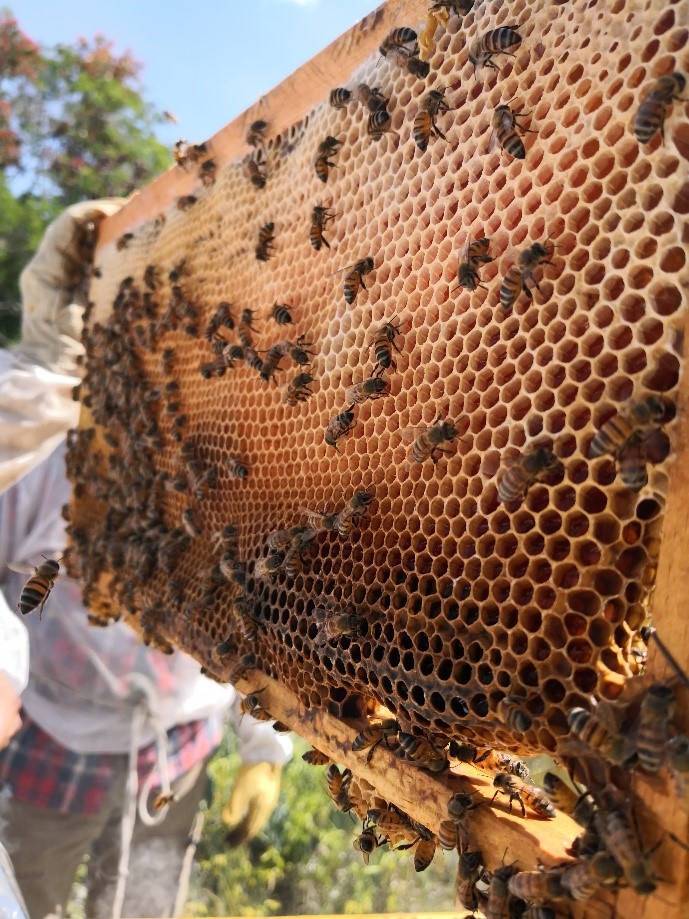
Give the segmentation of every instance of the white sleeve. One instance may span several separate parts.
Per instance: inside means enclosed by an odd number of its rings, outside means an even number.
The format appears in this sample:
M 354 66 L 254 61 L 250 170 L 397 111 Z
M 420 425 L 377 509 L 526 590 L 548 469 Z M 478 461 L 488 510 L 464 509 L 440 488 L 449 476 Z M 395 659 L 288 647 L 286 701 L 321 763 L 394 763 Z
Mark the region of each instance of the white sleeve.
M 0 671 L 4 671 L 12 683 L 18 695 L 24 690 L 28 682 L 29 670 L 29 641 L 26 627 L 10 609 L 6 602 L 2 592 L 0 592 Z
M 240 757 L 243 763 L 251 763 L 266 762 L 284 765 L 292 757 L 292 743 L 287 735 L 275 732 L 272 727 L 273 722 L 262 722 L 248 715 L 242 715 L 240 710 L 241 698 L 238 692 L 237 696 L 229 711 L 229 722 L 234 729 L 240 744 Z

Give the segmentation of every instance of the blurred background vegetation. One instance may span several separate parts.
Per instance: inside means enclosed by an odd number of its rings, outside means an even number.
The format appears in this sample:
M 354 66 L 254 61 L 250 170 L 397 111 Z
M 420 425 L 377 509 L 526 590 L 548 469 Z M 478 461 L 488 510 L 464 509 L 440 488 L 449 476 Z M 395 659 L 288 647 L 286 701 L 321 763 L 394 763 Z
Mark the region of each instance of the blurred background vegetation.
M 226 831 L 220 821 L 220 813 L 228 795 L 239 761 L 234 739 L 226 739 L 209 767 L 213 789 L 204 827 L 203 839 L 197 851 L 198 868 L 194 876 L 186 911 L 190 916 L 329 914 L 429 910 L 438 911 L 454 909 L 454 880 L 458 855 L 439 851 L 426 871 L 417 875 L 413 865 L 413 851 L 392 852 L 385 847 L 374 851 L 367 867 L 352 844 L 362 825 L 336 810 L 326 792 L 325 767 L 313 767 L 303 762 L 300 755 L 310 747 L 292 734 L 295 744 L 294 758 L 285 768 L 280 803 L 263 833 L 245 847 L 229 851 L 223 842 Z

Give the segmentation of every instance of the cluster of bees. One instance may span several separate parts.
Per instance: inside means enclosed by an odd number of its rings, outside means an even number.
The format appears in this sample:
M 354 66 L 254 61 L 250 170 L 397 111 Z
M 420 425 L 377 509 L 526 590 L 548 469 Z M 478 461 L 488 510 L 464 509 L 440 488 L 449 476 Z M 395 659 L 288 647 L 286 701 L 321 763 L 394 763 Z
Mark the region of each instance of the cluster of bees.
M 204 504 L 226 489 L 240 489 L 252 473 L 245 457 L 232 453 L 213 463 L 203 435 L 190 435 L 173 336 L 179 333 L 207 344 L 211 354 L 197 369 L 204 380 L 222 377 L 242 363 L 266 383 L 275 383 L 288 363 L 295 374 L 284 386 L 284 403 L 295 408 L 314 395 L 317 344 L 295 334 L 261 349 L 260 334 L 294 326 L 300 307 L 275 301 L 264 316 L 226 301 L 211 305 L 196 301 L 190 264 L 184 259 L 170 266 L 148 264 L 140 277 L 121 281 L 108 321 L 87 324 L 84 386 L 76 393 L 105 433 L 96 443 L 93 429 L 70 433 L 67 464 L 77 497 L 92 497 L 103 509 L 103 527 L 97 531 L 67 518 L 74 565 L 81 566 L 85 603 L 104 577 L 111 574 L 112 620 L 125 608 L 137 619 L 146 642 L 169 654 L 174 649 L 160 630 L 169 621 L 169 604 L 149 588 L 164 583 L 180 608 L 186 627 L 202 629 L 209 608 L 229 610 L 228 636 L 213 646 L 212 659 L 231 682 L 255 668 L 270 672 L 259 648 L 271 624 L 255 592 L 283 577 L 291 582 L 301 573 L 319 539 L 350 537 L 376 498 L 372 490 L 357 491 L 336 511 L 301 508 L 293 526 L 264 534 L 260 556 L 252 563 L 241 556 L 238 524 L 229 522 L 213 534 L 204 528 Z M 556 808 L 569 814 L 583 827 L 566 864 L 530 872 L 506 863 L 491 872 L 472 836 L 471 821 L 481 804 L 475 794 L 454 794 L 436 834 L 376 795 L 373 789 L 313 750 L 309 762 L 328 765 L 328 791 L 340 810 L 357 812 L 363 826 L 354 844 L 366 860 L 381 845 L 413 850 L 416 870 L 426 868 L 438 848 L 459 850 L 457 893 L 460 904 L 494 919 L 521 915 L 531 919 L 560 919 L 568 901 L 584 899 L 600 888 L 627 886 L 649 895 L 657 885 L 649 848 L 635 827 L 630 800 L 618 787 L 634 768 L 655 776 L 667 765 L 683 798 L 689 764 L 689 740 L 671 729 L 676 697 L 671 684 L 653 684 L 627 701 L 570 710 L 562 755 L 583 765 L 578 792 L 551 773 L 541 789 L 532 783 L 524 763 L 505 753 L 471 745 L 460 734 L 453 741 L 392 718 L 372 723 L 355 738 L 351 751 L 371 757 L 382 743 L 401 760 L 439 777 L 466 762 L 492 774 L 494 803 L 539 819 L 551 819 Z M 623 485 L 636 492 L 647 483 L 648 446 L 675 414 L 671 400 L 649 393 L 641 394 L 597 428 L 589 447 L 588 458 L 612 457 Z M 343 388 L 343 409 L 325 424 L 324 443 L 335 450 L 355 426 L 357 407 L 390 395 L 390 372 L 396 370 L 404 321 L 396 316 L 375 326 L 365 342 L 374 364 L 366 377 Z M 473 0 L 440 0 L 429 7 L 429 27 L 421 34 L 406 26 L 393 29 L 379 48 L 387 63 L 425 81 L 435 25 L 470 12 Z M 371 631 L 371 619 L 359 604 L 317 598 L 308 609 L 308 641 L 325 656 Z M 535 482 L 555 482 L 565 471 L 555 443 L 532 445 L 497 472 L 497 496 L 507 505 L 522 502 Z M 506 312 L 539 287 L 539 272 L 553 262 L 557 245 L 548 239 L 522 249 L 499 283 L 499 303 Z M 375 142 L 392 132 L 392 101 L 376 86 L 361 83 L 332 90 L 329 104 L 339 111 L 358 104 L 365 113 L 367 135 Z M 669 105 L 681 99 L 686 81 L 680 72 L 661 77 L 637 109 L 632 130 L 641 144 L 662 133 Z M 439 412 L 432 423 L 402 431 L 414 463 L 438 462 L 461 441 L 459 424 Z M 453 699 L 467 724 L 510 729 L 516 737 L 533 727 L 528 695 L 507 694 L 496 704 L 472 707 L 481 720 L 471 721 L 465 701 Z M 446 140 L 445 118 L 453 111 L 446 87 L 433 87 L 422 96 L 410 130 L 414 145 L 422 154 L 435 139 Z M 482 33 L 467 50 L 472 66 L 497 69 L 497 55 L 513 56 L 523 41 L 514 23 Z M 524 112 L 509 103 L 497 105 L 492 118 L 493 141 L 511 159 L 526 159 Z M 258 192 L 271 181 L 267 120 L 252 123 L 245 139 L 252 151 L 244 164 L 245 177 Z M 493 261 L 491 238 L 471 238 L 457 263 L 456 286 L 471 292 L 480 289 L 483 266 Z M 195 170 L 203 189 L 214 185 L 219 171 L 209 143 L 179 142 L 172 153 L 180 169 Z M 332 248 L 328 236 L 338 217 L 336 202 L 316 202 L 303 234 L 320 258 Z M 59 560 L 46 560 L 26 585 L 17 607 L 24 613 L 43 607 L 59 569 Z M 370 253 L 343 269 L 342 297 L 352 307 L 377 267 Z M 318 146 L 312 164 L 318 183 L 327 184 L 346 142 L 329 134 Z M 255 230 L 253 256 L 260 265 L 274 258 L 279 242 L 277 222 L 268 220 Z M 199 572 L 185 573 L 184 558 L 198 539 L 207 545 L 208 565 Z M 243 712 L 266 721 L 260 690 L 244 699 Z M 183 497 L 184 506 L 173 521 L 164 510 L 167 496 Z M 175 207 L 184 213 L 197 204 L 201 194 L 179 197 Z M 160 452 L 175 459 L 173 472 L 160 471 Z M 115 244 L 118 251 L 126 250 L 136 235 L 125 232 Z M 93 625 L 107 625 L 106 615 L 89 617 Z M 211 663 L 204 672 L 217 678 Z

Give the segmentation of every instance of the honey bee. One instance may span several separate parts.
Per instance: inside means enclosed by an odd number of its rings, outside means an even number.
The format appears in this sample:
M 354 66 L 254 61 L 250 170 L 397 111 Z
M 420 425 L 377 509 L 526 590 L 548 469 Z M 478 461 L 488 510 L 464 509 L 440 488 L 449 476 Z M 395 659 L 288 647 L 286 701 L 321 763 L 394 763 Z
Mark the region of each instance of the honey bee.
M 292 322 L 291 307 L 287 304 L 280 304 L 276 302 L 272 307 L 270 315 L 274 320 L 277 323 L 281 325 L 291 324 Z
M 482 856 L 479 851 L 466 849 L 460 853 L 455 886 L 456 902 L 465 909 L 476 910 L 478 906 L 478 897 L 475 886 L 481 872 Z
M 265 186 L 267 181 L 266 172 L 266 165 L 262 158 L 257 155 L 249 158 L 245 164 L 244 171 L 246 176 L 254 187 L 262 190 Z
M 237 681 L 244 678 L 247 672 L 255 668 L 257 661 L 255 655 L 251 652 L 247 652 L 240 659 L 231 669 L 226 681 L 236 686 Z
M 249 715 L 259 721 L 268 721 L 273 720 L 271 715 L 263 709 L 260 703 L 260 694 L 264 692 L 267 687 L 264 687 L 248 695 L 241 700 L 240 706 L 240 710 L 243 715 Z
M 190 144 L 186 141 L 180 138 L 175 144 L 173 148 L 173 157 L 176 164 L 185 169 L 190 165 L 197 162 L 209 152 L 210 146 L 209 142 L 203 142 L 199 144 Z
M 490 919 L 506 919 L 510 918 L 509 902 L 510 898 L 508 884 L 510 878 L 518 871 L 514 865 L 503 865 L 494 871 L 490 878 L 486 901 L 482 908 L 486 916 Z
M 152 291 L 156 289 L 160 280 L 160 273 L 158 268 L 154 265 L 148 265 L 145 269 L 143 277 L 145 286 L 149 288 Z
M 565 867 L 562 871 L 561 880 L 561 886 L 569 897 L 575 900 L 585 900 L 591 898 L 600 887 L 607 887 L 615 885 L 624 872 L 610 853 L 601 850 L 590 858 Z
M 155 796 L 152 805 L 153 810 L 157 812 L 177 802 L 178 798 L 174 792 L 169 791 L 165 793 L 161 792 Z
M 341 774 L 336 764 L 331 764 L 326 773 L 326 780 L 328 793 L 335 805 L 341 812 L 346 813 L 352 809 L 353 803 L 350 798 L 349 790 L 353 776 L 350 770 L 346 768 Z
M 595 755 L 607 762 L 618 765 L 624 763 L 634 752 L 634 743 L 632 738 L 620 734 L 612 723 L 608 726 L 604 721 L 608 720 L 607 711 L 603 706 L 597 706 L 596 711 L 591 712 L 579 707 L 571 709 L 567 717 L 571 732 L 576 740 Z
M 389 99 L 382 95 L 381 91 L 376 87 L 370 87 L 364 83 L 360 83 L 356 88 L 353 95 L 355 100 L 366 106 L 369 112 L 375 112 L 387 109 Z
M 20 611 L 22 615 L 26 615 L 38 607 L 40 619 L 44 606 L 58 576 L 60 568 L 59 563 L 65 556 L 58 559 L 49 559 L 44 557 L 45 561 L 35 568 L 33 574 L 22 589 L 16 609 Z
M 247 144 L 254 147 L 262 147 L 265 142 L 265 133 L 269 125 L 265 120 L 259 119 L 251 123 L 247 132 L 246 139 Z
M 342 270 L 346 270 L 344 281 L 344 293 L 345 301 L 351 305 L 355 300 L 360 288 L 366 289 L 363 278 L 367 274 L 374 270 L 375 266 L 373 257 L 367 257 L 358 261 L 348 268 Z
M 451 422 L 442 421 L 439 413 L 430 427 L 421 427 L 416 429 L 416 437 L 411 450 L 411 458 L 413 462 L 421 463 L 430 458 L 434 464 L 438 462 L 441 454 L 451 454 L 452 450 L 445 448 L 441 445 L 451 443 L 458 437 L 458 430 Z
M 176 207 L 181 211 L 185 211 L 192 207 L 198 200 L 196 196 L 192 195 L 186 195 L 178 198 L 176 202 Z
M 303 555 L 305 551 L 311 544 L 317 535 L 317 531 L 309 528 L 301 527 L 295 529 L 284 557 L 283 568 L 287 577 L 293 580 L 302 571 L 304 562 Z
M 185 530 L 191 538 L 196 538 L 200 536 L 202 531 L 195 509 L 191 507 L 187 507 L 182 513 L 182 523 Z
M 657 846 L 652 847 L 649 852 L 643 853 L 636 834 L 626 813 L 624 802 L 619 800 L 621 793 L 617 793 L 614 807 L 597 809 L 594 819 L 596 829 L 607 850 L 621 868 L 628 883 L 639 895 L 652 894 L 657 887 L 649 857 Z
M 315 172 L 320 181 L 324 183 L 328 182 L 329 170 L 332 168 L 336 168 L 336 164 L 330 161 L 330 158 L 338 153 L 343 143 L 331 135 L 325 138 L 319 145 L 314 163 Z
M 270 555 L 260 558 L 255 562 L 254 569 L 254 577 L 259 580 L 265 580 L 273 582 L 278 572 L 282 569 L 284 561 L 284 554 L 280 552 L 272 552 Z
M 689 739 L 684 735 L 677 735 L 669 740 L 666 746 L 666 750 L 668 761 L 674 779 L 676 794 L 681 798 L 685 797 L 686 787 L 686 777 L 689 776 Z
M 166 347 L 161 353 L 161 358 L 160 365 L 162 374 L 168 376 L 174 372 L 174 364 L 175 352 L 173 347 Z
M 640 432 L 635 432 L 618 452 L 616 458 L 618 471 L 623 484 L 632 491 L 639 491 L 648 483 L 647 460 L 645 445 L 645 435 Z
M 416 844 L 414 852 L 414 867 L 416 872 L 420 872 L 426 870 L 432 862 L 437 846 L 437 838 L 432 835 L 428 839 L 421 837 Z
M 343 87 L 337 87 L 331 91 L 329 97 L 329 102 L 332 107 L 338 109 L 345 109 L 353 94 L 347 89 Z
M 328 765 L 331 761 L 327 755 L 314 748 L 302 754 L 302 759 L 309 764 L 316 766 Z
M 631 403 L 624 409 L 605 422 L 592 439 L 588 454 L 592 459 L 609 453 L 617 458 L 634 435 L 660 426 L 668 411 L 668 405 L 662 397 L 651 395 L 643 399 Z
M 110 617 L 106 618 L 102 618 L 99 616 L 91 614 L 87 614 L 87 619 L 90 626 L 104 628 L 108 627 L 113 620 Z
M 522 292 L 532 301 L 533 296 L 527 285 L 527 280 L 531 281 L 541 294 L 543 293 L 532 272 L 542 264 L 550 264 L 552 253 L 549 247 L 540 243 L 536 243 L 519 254 L 518 265 L 512 265 L 507 272 L 500 287 L 500 299 L 502 307 L 507 310 L 512 307 Z
M 227 363 L 222 357 L 212 361 L 202 363 L 199 367 L 199 374 L 205 379 L 210 379 L 216 376 L 220 377 L 224 376 L 227 371 Z
M 443 751 L 439 748 L 428 738 L 404 732 L 400 732 L 398 736 L 398 742 L 405 758 L 421 768 L 433 773 L 440 773 L 449 767 L 449 762 Z
M 417 839 L 421 838 L 419 833 L 409 817 L 402 811 L 394 805 L 390 804 L 383 808 L 372 808 L 367 811 L 366 820 L 377 827 L 380 831 L 388 835 L 414 835 Z M 410 848 L 413 843 L 408 846 L 401 846 L 400 849 Z M 426 830 L 425 835 L 429 835 Z
M 286 342 L 287 352 L 292 360 L 299 366 L 305 366 L 310 364 L 310 358 L 315 353 L 307 349 L 314 343 L 305 341 L 305 335 L 300 335 L 296 342 Z
M 240 461 L 235 457 L 230 455 L 225 458 L 225 467 L 231 476 L 242 479 L 247 478 L 249 474 L 248 468 Z
M 446 819 L 441 821 L 438 827 L 438 840 L 441 847 L 444 851 L 461 850 L 464 846 L 468 838 L 468 834 L 460 821 L 453 819 Z
M 413 129 L 413 138 L 418 148 L 423 152 L 427 149 L 431 134 L 444 140 L 448 139 L 439 129 L 436 124 L 436 119 L 439 114 L 449 112 L 449 106 L 444 97 L 445 88 L 441 90 L 432 90 L 422 97 L 419 110 L 414 120 Z
M 295 376 L 288 386 L 285 395 L 285 403 L 292 407 L 296 406 L 299 402 L 303 402 L 307 401 L 309 397 L 313 395 L 313 391 L 309 388 L 311 384 L 315 382 L 315 378 L 309 373 L 302 373 Z
M 509 56 L 515 56 L 509 50 L 515 48 L 521 44 L 522 39 L 516 30 L 520 27 L 515 25 L 513 26 L 503 26 L 489 31 L 480 36 L 472 46 L 469 53 L 469 61 L 473 64 L 475 74 L 477 68 L 481 65 L 499 69 L 492 59 L 497 53 L 503 53 Z
M 468 743 L 460 744 L 452 740 L 449 751 L 451 757 L 458 759 L 462 762 L 471 763 L 475 765 L 481 765 L 485 768 L 496 771 L 507 772 L 527 781 L 530 777 L 529 770 L 525 763 L 507 754 L 490 749 L 482 750 Z
M 380 109 L 369 114 L 367 122 L 367 133 L 373 140 L 380 141 L 385 133 L 390 133 L 397 134 L 392 129 L 392 122 L 391 117 L 387 109 Z
M 334 219 L 337 215 L 330 211 L 329 206 L 317 205 L 313 207 L 309 236 L 310 243 L 316 251 L 320 251 L 323 245 L 330 249 L 330 245 L 323 235 L 326 226 L 328 222 Z
M 209 159 L 202 162 L 199 172 L 199 177 L 203 186 L 206 187 L 210 187 L 215 183 L 217 175 L 217 165 L 214 159 Z
M 405 54 L 410 56 L 417 53 L 417 34 L 413 29 L 406 27 L 400 27 L 392 30 L 383 41 L 379 48 L 380 54 L 385 58 L 391 51 L 401 51 Z M 413 44 L 412 51 L 405 46 L 409 44 Z
M 128 247 L 129 243 L 134 239 L 134 232 L 126 232 L 119 237 L 116 242 L 116 250 L 121 251 Z
M 343 538 L 347 538 L 358 524 L 360 520 L 366 516 L 366 508 L 374 498 L 374 494 L 362 490 L 356 493 L 336 516 L 336 528 L 339 535 Z
M 516 777 L 506 773 L 498 773 L 494 778 L 493 784 L 496 789 L 491 804 L 497 795 L 501 793 L 509 796 L 509 812 L 512 813 L 512 805 L 515 800 L 519 802 L 522 812 L 522 816 L 526 817 L 525 801 L 534 812 L 541 816 L 550 818 L 555 817 L 555 810 L 545 794 L 535 786 L 524 782 Z
M 354 426 L 355 422 L 354 406 L 352 404 L 349 408 L 329 420 L 324 437 L 326 444 L 333 447 L 337 450 L 337 441 L 342 437 L 348 435 Z
M 436 0 L 429 9 L 433 12 L 444 10 L 459 15 L 464 15 L 469 13 L 473 6 L 474 0 Z
M 386 56 L 388 61 L 409 73 L 424 80 L 430 74 L 430 65 L 427 61 L 423 61 L 418 57 L 411 55 L 400 49 L 397 49 L 389 52 Z
M 388 739 L 396 737 L 400 727 L 399 722 L 395 719 L 385 719 L 375 724 L 370 725 L 357 735 L 352 744 L 352 751 L 356 752 L 369 749 L 365 762 L 369 763 L 377 746 L 384 741 L 388 747 Z
M 590 797 L 586 792 L 575 791 L 554 773 L 548 771 L 543 778 L 543 786 L 551 801 L 556 808 L 575 819 L 577 823 L 586 828 L 592 823 L 595 808 Z
M 380 376 L 374 376 L 359 383 L 352 385 L 346 390 L 345 397 L 345 401 L 354 405 L 359 405 L 364 403 L 368 400 L 373 401 L 386 396 L 390 395 L 389 384 Z
M 561 886 L 565 868 L 559 867 L 548 870 L 541 869 L 529 871 L 520 871 L 512 875 L 508 880 L 508 890 L 511 895 L 527 901 L 534 901 L 554 899 L 563 899 L 567 897 L 567 891 Z
M 308 526 L 319 532 L 326 531 L 333 531 L 337 529 L 338 519 L 338 514 L 329 514 L 324 511 L 313 511 L 304 507 L 300 508 L 301 513 L 305 514 L 307 518 Z
M 247 579 L 246 569 L 243 563 L 235 557 L 234 553 L 230 551 L 226 551 L 221 557 L 219 564 L 220 571 L 225 579 L 231 581 L 240 587 L 245 587 Z
M 391 368 L 396 369 L 396 364 L 393 353 L 393 349 L 401 354 L 395 343 L 395 339 L 401 332 L 401 326 L 396 326 L 394 323 L 398 316 L 394 316 L 393 321 L 384 324 L 373 332 L 371 343 L 369 346 L 369 350 L 373 349 L 377 368 L 376 375 L 380 375 L 387 370 Z
M 529 132 L 529 129 L 522 128 L 518 123 L 517 118 L 526 117 L 527 113 L 517 112 L 512 109 L 506 104 L 502 104 L 496 107 L 492 119 L 493 135 L 502 150 L 515 159 L 524 159 L 526 154 L 525 146 L 522 139 L 517 131 Z
M 562 467 L 561 463 L 550 449 L 544 446 L 531 449 L 519 456 L 504 467 L 499 474 L 498 483 L 498 495 L 501 501 L 508 503 L 519 501 L 523 501 L 526 497 L 530 487 L 544 476 L 552 475 Z
M 339 608 L 331 605 L 314 608 L 314 616 L 319 625 L 319 629 L 316 644 L 322 646 L 330 642 L 334 642 L 344 636 L 355 636 L 363 634 L 363 623 L 355 608 L 352 604 L 348 604 L 345 608 Z
M 365 822 L 361 833 L 353 842 L 353 847 L 362 853 L 364 864 L 368 865 L 369 861 L 370 855 L 376 848 L 385 844 L 385 837 L 378 837 L 373 827 L 367 827 Z
M 641 703 L 638 727 L 636 733 L 636 751 L 640 765 L 647 772 L 653 773 L 659 771 L 665 760 L 666 748 L 670 734 L 670 727 L 676 705 L 675 695 L 669 684 L 655 683 L 648 688 Z
M 232 304 L 223 300 L 219 305 L 207 325 L 204 336 L 207 341 L 212 341 L 216 336 L 219 329 L 224 328 L 231 330 L 235 328 L 235 321 L 232 312 Z
M 681 92 L 685 89 L 686 79 L 682 73 L 675 72 L 658 79 L 639 107 L 634 119 L 634 133 L 639 143 L 648 143 L 659 130 L 664 142 L 664 124 L 668 107 L 675 101 L 688 101 L 681 98 Z
M 274 222 L 269 222 L 262 226 L 259 231 L 257 245 L 255 249 L 255 256 L 258 261 L 264 262 L 273 256 L 274 240 Z

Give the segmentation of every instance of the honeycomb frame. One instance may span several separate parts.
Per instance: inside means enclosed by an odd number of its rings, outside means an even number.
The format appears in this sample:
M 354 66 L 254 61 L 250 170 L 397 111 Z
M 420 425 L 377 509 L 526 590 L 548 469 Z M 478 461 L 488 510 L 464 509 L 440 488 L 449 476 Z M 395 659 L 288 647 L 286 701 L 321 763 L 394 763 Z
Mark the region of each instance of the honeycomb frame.
M 668 116 L 665 142 L 640 146 L 628 127 L 639 100 L 656 77 L 673 69 L 689 71 L 681 1 L 651 16 L 653 3 L 533 3 L 506 4 L 484 3 L 437 34 L 430 72 L 448 84 L 453 111 L 438 119 L 449 143 L 434 138 L 423 155 L 412 146 L 411 121 L 426 83 L 377 63 L 376 46 L 393 24 L 422 24 L 427 4 L 412 2 L 379 9 L 211 141 L 219 180 L 205 192 L 190 174 L 174 168 L 103 226 L 97 258 L 103 276 L 93 282 L 94 320 L 104 323 L 124 273 L 140 279 L 148 262 L 170 268 L 192 241 L 194 282 L 202 292 L 205 319 L 222 298 L 261 311 L 263 348 L 286 336 L 264 318 L 274 300 L 294 303 L 294 332 L 319 342 L 319 388 L 311 401 L 287 411 L 279 388 L 263 386 L 245 366 L 204 384 L 189 427 L 205 433 L 209 462 L 238 451 L 251 468 L 246 484 L 222 480 L 226 511 L 202 509 L 207 535 L 229 520 L 241 522 L 241 557 L 256 562 L 269 531 L 302 522 L 299 506 L 338 508 L 358 489 L 370 487 L 377 497 L 371 517 L 348 542 L 326 533 L 295 584 L 253 585 L 271 637 L 262 648 L 263 671 L 281 680 L 305 709 L 360 717 L 370 696 L 416 727 L 520 752 L 554 752 L 567 731 L 565 712 L 594 694 L 613 700 L 637 669 L 630 651 L 651 602 L 657 626 L 676 636 L 678 626 L 662 614 L 657 600 L 678 465 L 669 463 L 669 438 L 678 453 L 678 422 L 666 426 L 641 497 L 621 489 L 610 458 L 586 459 L 591 436 L 616 409 L 650 391 L 669 396 L 684 408 L 680 387 L 687 281 L 685 223 L 689 186 L 680 173 L 689 156 L 686 107 L 677 102 Z M 371 373 L 370 330 L 396 314 L 404 324 L 390 398 L 359 407 L 357 428 L 335 454 L 321 442 L 326 421 L 343 409 L 345 387 Z M 546 437 L 565 465 L 560 481 L 532 486 L 522 506 L 510 511 L 497 502 L 496 476 L 504 461 Z M 212 653 L 229 628 L 226 597 L 211 625 L 187 621 L 163 579 L 154 586 L 172 612 L 155 627 L 221 676 L 231 668 Z M 503 315 L 497 296 L 500 279 L 521 248 L 550 237 L 561 247 L 539 280 L 543 294 Z M 361 109 L 331 110 L 326 103 L 330 89 L 362 80 L 382 85 L 401 141 L 367 139 Z M 332 593 L 369 610 L 364 641 L 345 639 L 318 657 L 313 597 Z M 436 465 L 409 463 L 402 429 L 431 421 L 441 409 L 461 428 L 456 453 Z M 531 115 L 524 162 L 488 148 L 491 108 L 515 95 Z M 481 31 L 517 21 L 524 39 L 515 58 L 500 60 L 501 73 L 471 73 L 464 50 Z M 242 171 L 245 127 L 257 116 L 268 119 L 268 186 L 260 192 L 250 187 Z M 452 293 L 458 257 L 471 239 L 489 235 L 496 260 L 480 270 L 487 291 Z M 308 213 L 314 202 L 331 199 L 343 215 L 330 224 L 328 253 L 308 251 Z M 535 727 L 519 738 L 494 719 L 499 698 L 514 691 L 525 696 Z M 340 269 L 370 253 L 377 259 L 372 281 L 349 309 L 342 300 Z M 315 149 L 326 134 L 347 135 L 332 178 L 322 187 L 311 170 Z M 173 332 L 184 377 L 199 389 L 198 365 L 210 357 L 207 343 Z M 259 266 L 253 259 L 256 232 L 270 218 L 277 224 L 275 259 Z M 183 562 L 182 577 L 207 566 L 207 540 Z M 469 707 L 471 718 L 447 707 L 450 686 Z M 173 206 L 176 198 L 192 191 L 200 200 L 182 214 Z M 155 382 L 157 356 L 141 353 L 147 375 Z M 113 244 L 125 228 L 135 237 L 122 252 Z M 227 415 L 222 438 L 211 430 L 219 415 Z M 294 271 L 292 252 L 305 262 L 303 274 Z M 269 507 L 256 514 L 256 488 Z M 224 211 L 230 199 L 236 212 L 234 227 Z M 171 522 L 182 505 L 166 505 Z M 590 15 L 600 28 L 583 30 Z

